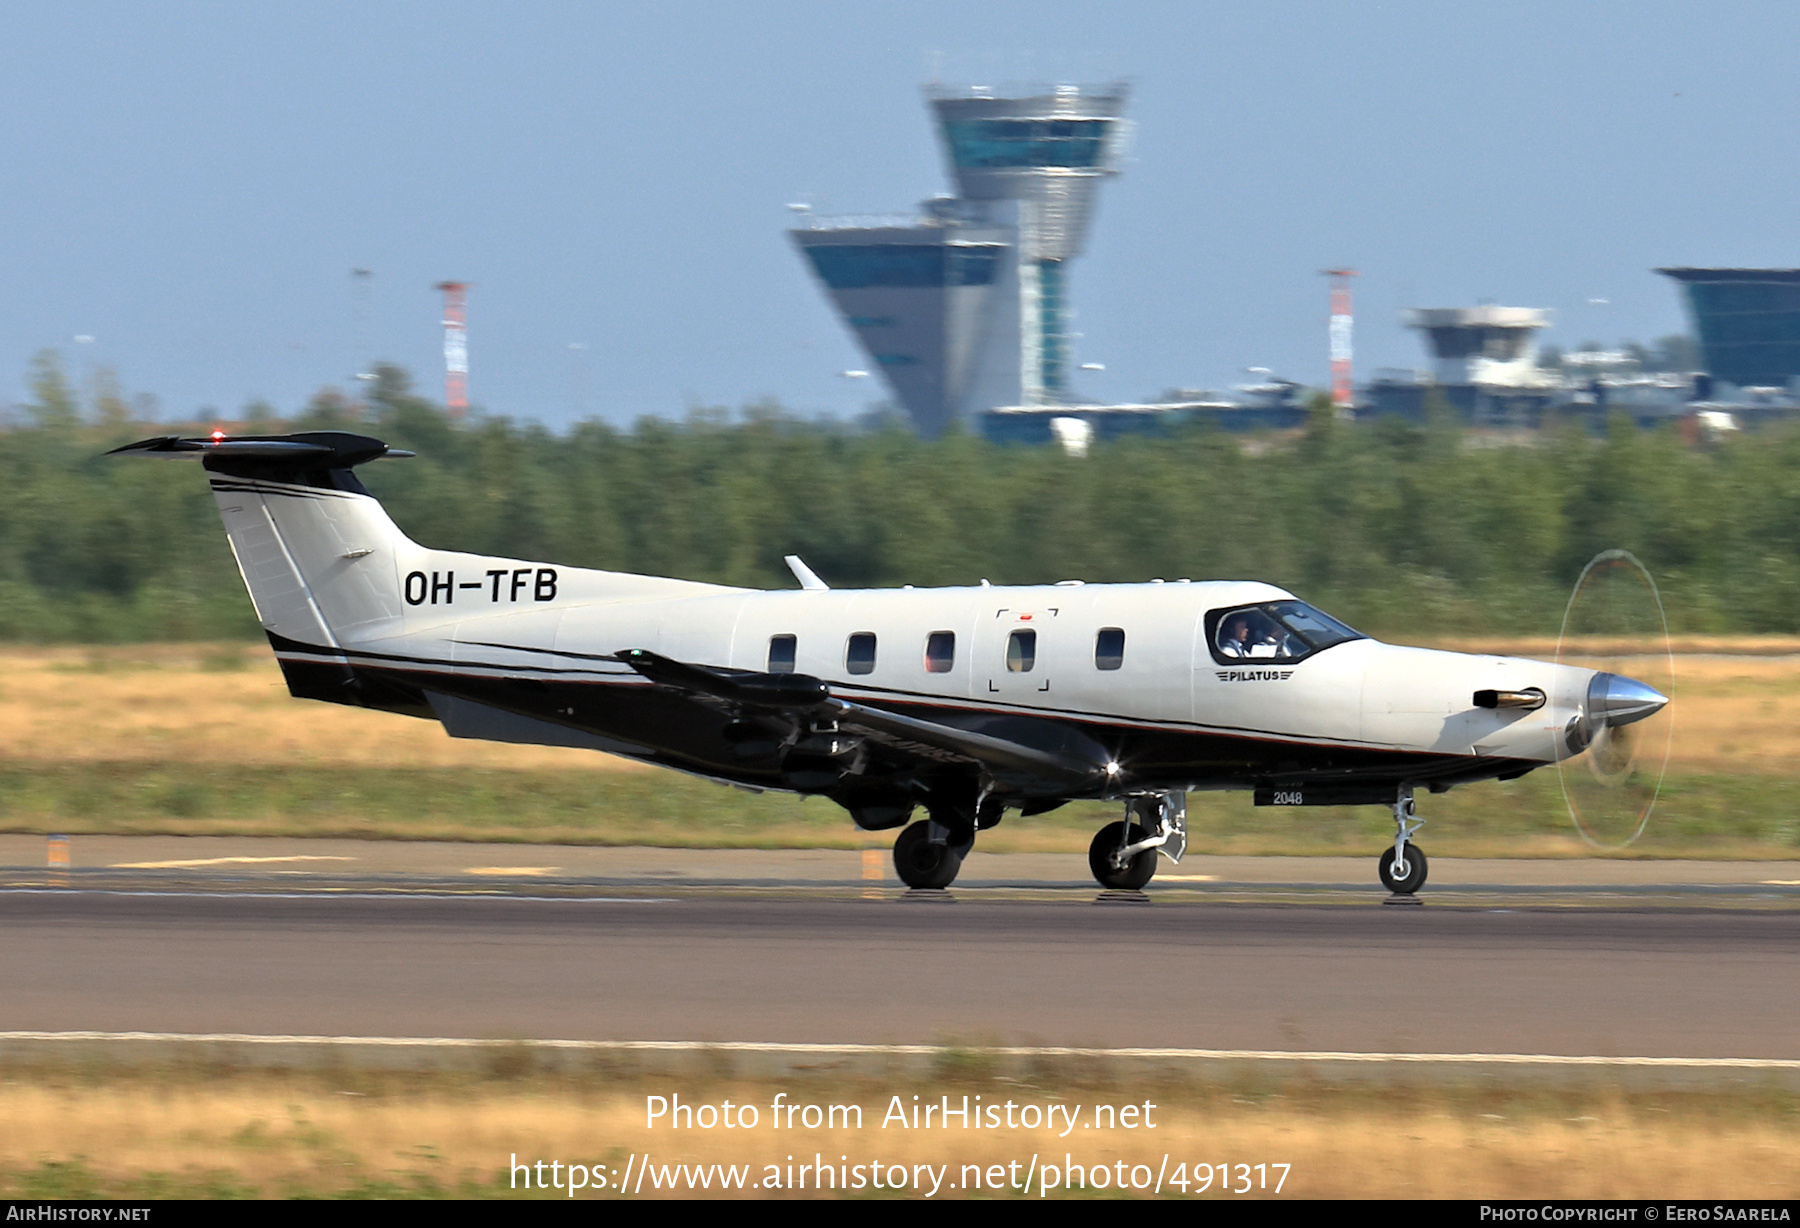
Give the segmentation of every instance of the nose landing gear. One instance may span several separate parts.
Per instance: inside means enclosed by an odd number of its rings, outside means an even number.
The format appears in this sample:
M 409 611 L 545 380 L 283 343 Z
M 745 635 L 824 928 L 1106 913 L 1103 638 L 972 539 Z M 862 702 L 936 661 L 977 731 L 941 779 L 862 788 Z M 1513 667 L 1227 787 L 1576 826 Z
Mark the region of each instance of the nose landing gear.
M 1382 854 L 1378 867 L 1379 880 L 1395 897 L 1412 897 L 1427 879 L 1428 865 L 1424 854 L 1410 839 L 1425 822 L 1416 817 L 1412 785 L 1401 785 L 1398 790 L 1393 809 L 1396 831 L 1394 845 Z

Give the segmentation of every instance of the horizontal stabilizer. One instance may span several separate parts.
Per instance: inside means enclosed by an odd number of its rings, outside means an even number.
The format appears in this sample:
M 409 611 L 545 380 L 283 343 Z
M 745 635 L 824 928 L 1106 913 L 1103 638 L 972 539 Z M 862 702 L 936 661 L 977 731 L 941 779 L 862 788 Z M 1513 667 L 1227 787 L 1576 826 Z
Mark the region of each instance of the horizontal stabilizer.
M 262 466 L 291 466 L 297 469 L 346 469 L 382 457 L 410 457 L 414 453 L 392 448 L 380 440 L 337 430 L 266 436 L 228 436 L 221 433 L 199 438 L 171 436 L 154 437 L 114 449 L 107 454 L 170 457 L 200 456 L 208 469 L 229 470 L 231 462 L 248 462 Z

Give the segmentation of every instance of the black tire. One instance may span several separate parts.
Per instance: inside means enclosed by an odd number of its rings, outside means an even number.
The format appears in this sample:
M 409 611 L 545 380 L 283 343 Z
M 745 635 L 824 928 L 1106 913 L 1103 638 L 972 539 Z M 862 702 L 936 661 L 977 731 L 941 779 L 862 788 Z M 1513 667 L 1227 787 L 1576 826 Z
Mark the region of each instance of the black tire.
M 1089 862 L 1092 874 L 1102 887 L 1113 890 L 1141 890 L 1155 874 L 1157 854 L 1155 849 L 1145 849 L 1133 854 L 1123 868 L 1112 866 L 1110 855 L 1122 846 L 1148 838 L 1148 831 L 1136 824 L 1131 824 L 1127 835 L 1125 822 L 1115 822 L 1101 829 L 1090 845 Z
M 948 844 L 933 844 L 929 838 L 929 821 L 919 821 L 907 826 L 896 840 L 894 847 L 894 862 L 897 875 L 909 888 L 940 889 L 948 887 L 955 879 L 962 861 L 962 852 Z
M 1406 845 L 1407 857 L 1407 868 L 1401 876 L 1395 876 L 1394 869 L 1396 859 L 1394 849 L 1390 846 L 1381 857 L 1379 864 L 1379 876 L 1382 883 L 1391 893 L 1407 895 L 1414 894 L 1424 885 L 1428 874 L 1428 862 L 1422 851 L 1416 844 L 1410 842 Z

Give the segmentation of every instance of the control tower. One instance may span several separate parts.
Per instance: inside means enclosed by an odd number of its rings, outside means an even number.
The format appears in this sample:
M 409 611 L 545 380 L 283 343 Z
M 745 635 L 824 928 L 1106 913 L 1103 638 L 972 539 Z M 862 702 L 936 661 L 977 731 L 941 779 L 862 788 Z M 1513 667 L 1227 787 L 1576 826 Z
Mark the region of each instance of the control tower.
M 1536 333 L 1549 325 L 1549 313 L 1543 309 L 1491 306 L 1469 308 L 1417 309 L 1407 312 L 1406 323 L 1424 334 L 1433 359 L 1433 376 L 1440 386 L 1481 385 L 1503 387 L 1529 387 L 1545 382 L 1537 366 Z
M 902 218 L 810 218 L 790 233 L 830 298 L 921 433 L 934 436 L 959 416 L 999 406 L 1055 404 L 1067 398 L 1070 357 L 1065 262 L 1080 253 L 1100 178 L 1115 174 L 1123 143 L 1125 88 L 1117 85 L 1100 88 L 1064 86 L 1005 97 L 983 87 L 927 92 L 957 195 L 926 201 L 919 215 Z
M 1053 403 L 1066 397 L 1069 350 L 1065 263 L 1081 252 L 1100 179 L 1116 174 L 1124 142 L 1126 87 L 1117 84 L 1095 90 L 1064 84 L 1047 93 L 1005 98 L 981 87 L 954 91 L 937 88 L 928 92 L 952 177 L 963 200 L 1011 204 L 1016 228 L 1022 398 L 1025 404 Z

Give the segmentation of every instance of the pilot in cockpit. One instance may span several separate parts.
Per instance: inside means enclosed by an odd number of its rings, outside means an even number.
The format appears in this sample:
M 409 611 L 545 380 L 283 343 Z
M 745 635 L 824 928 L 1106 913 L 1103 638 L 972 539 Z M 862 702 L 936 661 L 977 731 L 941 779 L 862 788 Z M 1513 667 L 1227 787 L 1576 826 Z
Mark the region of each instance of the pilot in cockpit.
M 1218 645 L 1221 655 L 1228 657 L 1242 657 L 1247 655 L 1247 645 L 1249 637 L 1248 618 L 1240 614 L 1228 618 L 1222 630 Z
M 1275 640 L 1268 632 L 1267 619 L 1251 612 L 1239 612 L 1229 616 L 1226 620 L 1219 644 L 1221 654 L 1227 657 L 1266 657 L 1275 655 Z
M 1305 649 L 1281 623 L 1259 610 L 1252 609 L 1232 612 L 1221 621 L 1218 637 L 1218 648 L 1221 656 L 1232 658 L 1288 659 L 1304 654 Z

